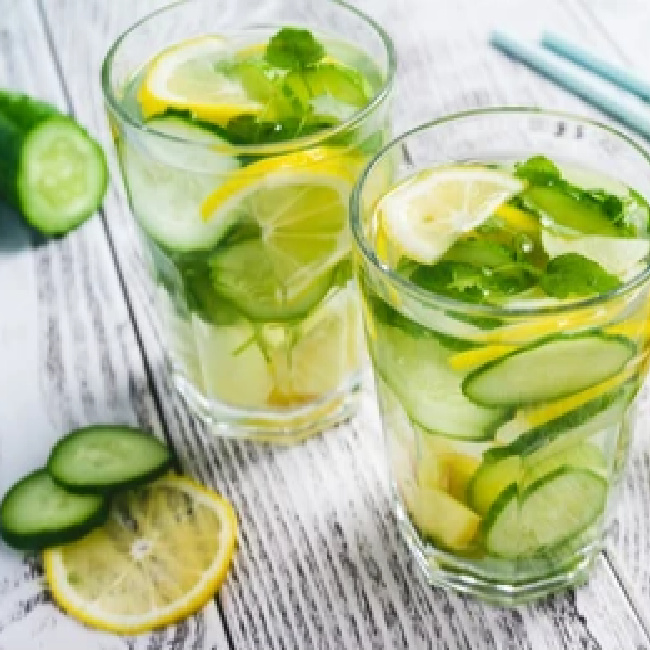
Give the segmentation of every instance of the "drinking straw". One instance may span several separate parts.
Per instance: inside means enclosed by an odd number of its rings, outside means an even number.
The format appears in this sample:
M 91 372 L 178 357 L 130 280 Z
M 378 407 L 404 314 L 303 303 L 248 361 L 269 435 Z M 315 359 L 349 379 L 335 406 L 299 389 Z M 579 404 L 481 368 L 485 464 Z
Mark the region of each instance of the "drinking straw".
M 546 77 L 565 89 L 646 138 L 650 139 L 650 117 L 640 110 L 633 107 L 624 105 L 615 95 L 601 88 L 585 74 L 580 74 L 572 65 L 536 46 L 526 44 L 502 32 L 493 32 L 490 38 L 491 45 Z

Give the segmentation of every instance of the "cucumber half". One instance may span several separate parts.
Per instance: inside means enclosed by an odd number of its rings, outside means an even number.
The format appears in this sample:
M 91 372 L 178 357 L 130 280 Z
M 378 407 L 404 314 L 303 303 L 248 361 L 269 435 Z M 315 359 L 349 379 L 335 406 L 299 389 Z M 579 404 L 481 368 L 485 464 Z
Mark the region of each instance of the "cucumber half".
M 166 473 L 171 468 L 172 458 L 169 448 L 153 436 L 127 426 L 97 425 L 76 430 L 61 439 L 52 449 L 47 464 L 47 470 L 55 481 L 70 491 L 87 493 L 91 492 L 103 493 L 138 485 L 148 482 Z
M 498 497 L 483 521 L 483 529 L 486 547 L 491 554 L 506 558 L 516 558 L 529 557 L 544 551 L 548 551 L 570 540 L 588 528 L 603 513 L 607 492 L 607 482 L 599 475 L 589 470 L 566 467 L 561 467 L 532 484 L 520 494 L 517 484 L 511 485 Z
M 0 505 L 0 534 L 7 544 L 19 549 L 28 550 L 39 550 L 46 547 L 61 544 L 78 539 L 105 521 L 108 515 L 108 501 L 101 495 L 71 493 L 56 483 L 45 469 L 40 469 L 24 478 L 13 486 L 5 496 Z
M 549 401 L 570 395 L 599 383 L 619 372 L 637 351 L 634 343 L 625 337 L 608 335 L 593 331 L 585 333 L 566 335 L 562 334 L 545 338 L 484 365 L 469 373 L 463 382 L 463 392 L 472 401 L 483 406 L 502 407 L 517 407 Z

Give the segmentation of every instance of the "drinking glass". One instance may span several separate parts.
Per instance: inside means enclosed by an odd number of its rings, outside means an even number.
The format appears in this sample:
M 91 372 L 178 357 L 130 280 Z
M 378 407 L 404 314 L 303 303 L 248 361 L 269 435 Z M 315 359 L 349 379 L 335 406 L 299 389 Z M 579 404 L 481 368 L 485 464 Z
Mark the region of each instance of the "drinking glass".
M 105 103 L 131 208 L 155 290 L 159 326 L 174 383 L 191 408 L 208 423 L 215 434 L 278 441 L 292 441 L 314 433 L 349 416 L 356 409 L 364 352 L 359 312 L 352 270 L 348 210 L 350 191 L 362 167 L 389 139 L 390 99 L 396 60 L 390 38 L 372 19 L 342 2 L 260 2 L 256 0 L 183 0 L 145 17 L 119 37 L 110 49 L 101 68 Z M 183 128 L 177 111 L 152 121 L 138 115 L 136 88 L 153 57 L 179 44 L 199 46 L 208 39 L 227 38 L 241 51 L 257 52 L 277 30 L 287 26 L 309 30 L 326 45 L 326 64 L 342 63 L 362 74 L 372 90 L 369 102 L 341 119 L 308 134 L 280 141 L 273 133 L 258 145 L 216 140 L 218 128 L 198 133 L 193 122 Z
M 518 603 L 584 581 L 603 541 L 634 424 L 635 400 L 647 372 L 650 269 L 646 253 L 637 273 L 613 291 L 570 301 L 519 300 L 504 306 L 468 303 L 423 289 L 382 261 L 380 229 L 373 217 L 378 200 L 402 180 L 437 166 L 471 162 L 510 164 L 540 155 L 581 173 L 581 186 L 590 184 L 584 170 L 593 171 L 596 189 L 631 187 L 642 204 L 650 195 L 650 158 L 646 151 L 622 133 L 594 121 L 557 112 L 523 108 L 502 108 L 461 113 L 425 124 L 395 139 L 370 162 L 356 185 L 350 206 L 367 341 L 372 361 L 389 470 L 392 501 L 403 536 L 430 582 L 505 604 Z M 467 377 L 524 350 L 538 350 L 529 364 L 515 364 L 491 390 L 502 407 L 489 409 L 472 400 Z M 601 369 L 599 339 L 625 350 L 626 362 L 611 376 L 585 388 L 582 378 Z M 570 386 L 558 398 L 521 399 L 521 389 L 533 378 L 550 386 Z M 586 343 L 596 342 L 593 354 L 579 352 Z M 603 245 L 603 240 L 586 234 L 588 245 Z M 563 354 L 555 358 L 550 353 L 561 340 Z

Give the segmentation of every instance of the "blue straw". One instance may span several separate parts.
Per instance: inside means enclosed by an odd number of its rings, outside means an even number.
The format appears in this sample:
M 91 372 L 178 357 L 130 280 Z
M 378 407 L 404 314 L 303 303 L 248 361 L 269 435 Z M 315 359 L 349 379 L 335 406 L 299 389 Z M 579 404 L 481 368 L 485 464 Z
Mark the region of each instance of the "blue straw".
M 639 110 L 625 106 L 611 94 L 602 90 L 592 81 L 585 77 L 580 76 L 574 68 L 561 60 L 538 47 L 525 44 L 505 34 L 495 31 L 491 36 L 490 41 L 493 46 L 515 59 L 519 60 L 557 84 L 643 136 L 650 139 L 650 119 Z
M 546 48 L 582 67 L 604 78 L 619 87 L 638 96 L 644 100 L 650 101 L 650 84 L 639 77 L 632 74 L 621 67 L 613 65 L 602 59 L 556 35 L 546 32 L 541 39 L 541 44 Z

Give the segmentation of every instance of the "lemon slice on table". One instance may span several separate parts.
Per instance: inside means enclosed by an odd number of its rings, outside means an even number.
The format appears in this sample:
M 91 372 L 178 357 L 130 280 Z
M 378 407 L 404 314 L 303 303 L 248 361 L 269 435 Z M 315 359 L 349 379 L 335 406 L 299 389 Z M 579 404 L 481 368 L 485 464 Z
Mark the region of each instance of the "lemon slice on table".
M 232 45 L 225 39 L 213 36 L 192 39 L 171 47 L 156 56 L 150 65 L 138 94 L 138 99 L 143 116 L 147 119 L 170 108 L 190 111 L 195 118 L 224 125 L 230 119 L 239 115 L 260 113 L 263 105 L 249 98 L 242 84 L 220 72 L 214 63 L 232 56 Z
M 201 209 L 204 219 L 231 224 L 238 222 L 243 229 L 245 223 L 253 232 L 249 238 L 222 247 L 211 258 L 212 281 L 217 291 L 232 302 L 252 321 L 284 321 L 304 316 L 330 289 L 333 268 L 349 254 L 351 243 L 347 228 L 348 198 L 361 162 L 356 157 L 323 147 L 260 160 L 237 170 L 204 201 Z
M 114 632 L 133 633 L 160 627 L 177 621 L 201 608 L 213 595 L 224 579 L 234 552 L 237 525 L 232 506 L 220 496 L 185 478 L 170 476 L 115 497 L 108 521 L 80 540 L 44 551 L 44 563 L 48 582 L 55 600 L 67 612 L 89 625 Z
M 481 224 L 503 203 L 524 188 L 523 183 L 507 172 L 495 169 L 468 165 L 439 167 L 416 175 L 398 186 L 381 199 L 377 206 L 376 213 L 378 224 L 382 227 L 391 245 L 410 258 L 423 264 L 433 264 L 461 236 Z

